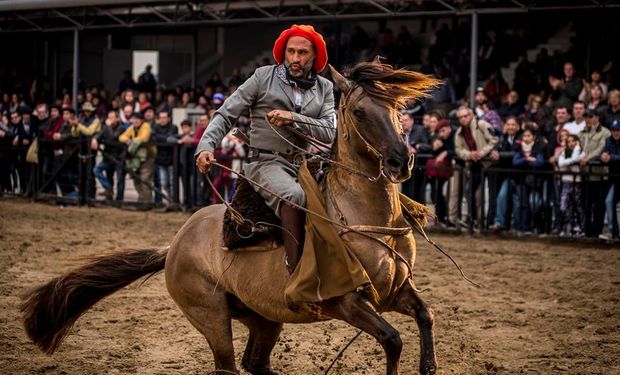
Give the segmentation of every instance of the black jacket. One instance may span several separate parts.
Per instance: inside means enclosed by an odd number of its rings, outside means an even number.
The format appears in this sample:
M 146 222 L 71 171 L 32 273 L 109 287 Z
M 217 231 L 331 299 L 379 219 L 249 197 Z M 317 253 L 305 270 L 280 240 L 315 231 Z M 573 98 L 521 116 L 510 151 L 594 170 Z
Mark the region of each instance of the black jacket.
M 173 153 L 174 149 L 173 147 L 176 143 L 171 143 L 170 140 L 178 138 L 178 128 L 170 122 L 167 126 L 163 126 L 156 124 L 153 129 L 151 137 L 151 141 L 157 143 L 157 154 L 155 162 L 158 165 L 165 166 L 169 166 L 173 164 Z M 167 142 L 170 146 L 165 145 Z
M 115 128 L 104 124 L 101 132 L 94 136 L 99 143 L 105 145 L 105 152 L 103 156 L 104 161 L 113 162 L 108 155 L 109 155 L 122 162 L 123 156 L 125 150 L 125 146 L 118 141 L 119 136 L 123 133 L 125 129 L 121 125 L 119 121 Z

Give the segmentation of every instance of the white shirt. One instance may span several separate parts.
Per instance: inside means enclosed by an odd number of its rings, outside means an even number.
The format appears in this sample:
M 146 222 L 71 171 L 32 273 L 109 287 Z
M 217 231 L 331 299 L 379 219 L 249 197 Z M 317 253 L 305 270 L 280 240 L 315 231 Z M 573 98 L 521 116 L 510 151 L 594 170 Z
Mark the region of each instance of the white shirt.
M 566 129 L 571 135 L 577 135 L 582 131 L 585 129 L 586 125 L 585 119 L 578 123 L 575 121 L 569 122 L 563 125 L 562 129 Z

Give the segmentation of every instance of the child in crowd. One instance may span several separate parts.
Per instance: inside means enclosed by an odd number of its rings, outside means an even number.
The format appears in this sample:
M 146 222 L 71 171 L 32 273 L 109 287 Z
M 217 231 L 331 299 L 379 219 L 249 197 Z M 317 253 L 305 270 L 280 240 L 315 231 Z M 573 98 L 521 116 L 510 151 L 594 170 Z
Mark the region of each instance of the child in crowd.
M 583 214 L 581 194 L 581 180 L 579 175 L 573 173 L 580 173 L 579 162 L 581 158 L 581 149 L 579 139 L 577 135 L 569 135 L 566 141 L 566 144 L 559 156 L 558 161 L 558 165 L 561 176 L 561 194 L 560 209 L 563 214 L 559 216 L 561 232 L 560 235 L 565 236 L 569 234 L 564 230 L 567 223 L 570 224 L 570 231 L 574 236 L 579 237 L 583 236 L 581 220 L 584 216 Z
M 532 173 L 522 173 L 517 178 L 517 187 L 519 194 L 520 208 L 518 212 L 521 216 L 519 221 L 515 221 L 520 223 L 520 228 L 515 226 L 515 230 L 520 231 L 530 231 L 533 226 L 534 217 L 538 214 L 542 203 L 542 199 L 541 195 L 543 182 L 541 178 Z M 542 151 L 535 142 L 535 134 L 531 129 L 527 128 L 523 131 L 519 147 L 513 158 L 513 166 L 520 170 L 539 170 L 543 168 L 545 162 Z

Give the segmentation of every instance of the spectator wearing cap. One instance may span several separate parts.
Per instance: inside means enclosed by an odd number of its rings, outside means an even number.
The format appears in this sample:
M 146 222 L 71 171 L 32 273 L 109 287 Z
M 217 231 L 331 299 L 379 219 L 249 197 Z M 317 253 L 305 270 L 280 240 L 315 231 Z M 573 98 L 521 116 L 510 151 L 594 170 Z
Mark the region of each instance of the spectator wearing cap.
M 122 201 L 124 197 L 124 193 L 125 173 L 123 169 L 123 163 L 125 148 L 119 141 L 119 136 L 125 131 L 120 123 L 117 112 L 113 111 L 109 111 L 104 124 L 102 131 L 94 136 L 91 141 L 91 149 L 96 151 L 103 145 L 102 161 L 97 164 L 94 169 L 94 174 L 104 190 L 98 193 L 110 201 L 113 196 L 114 176 L 116 173 L 116 201 Z
M 212 104 L 215 109 L 219 109 L 223 103 L 225 99 L 225 97 L 223 93 L 218 92 L 214 94 L 211 101 Z
M 143 115 L 144 121 L 148 123 L 151 127 L 152 131 L 156 125 L 156 120 L 155 111 L 153 107 L 149 106 L 150 107 L 146 107 L 144 111 L 140 111 Z
M 455 155 L 454 146 L 454 133 L 448 121 L 444 119 L 439 122 L 435 133 L 430 142 L 431 149 L 430 152 L 433 157 L 428 160 L 427 165 L 426 173 L 429 178 L 429 182 L 431 187 L 431 197 L 436 207 L 435 214 L 440 225 L 448 225 L 447 210 L 447 204 L 443 193 L 443 189 L 446 183 L 453 174 L 452 169 L 452 162 Z
M 485 112 L 482 106 L 483 104 L 488 102 L 488 98 L 485 92 L 483 87 L 479 86 L 476 88 L 475 99 L 475 107 L 474 109 L 476 117 L 479 119 L 483 116 Z
M 609 166 L 610 178 L 610 186 L 605 199 L 606 213 L 607 221 L 611 236 L 601 235 L 598 237 L 607 240 L 611 237 L 616 238 L 620 236 L 618 224 L 618 219 L 616 207 L 620 201 L 620 119 L 615 119 L 610 126 L 611 136 L 606 140 L 601 159 L 602 162 Z
M 163 111 L 158 113 L 156 124 L 154 125 L 151 138 L 157 145 L 157 153 L 155 161 L 154 182 L 155 187 L 162 189 L 167 193 L 168 199 L 167 203 L 170 203 L 174 196 L 173 171 L 173 154 L 174 150 L 173 145 L 177 144 L 178 132 L 178 128 L 172 124 L 167 112 Z M 162 195 L 156 192 L 155 197 L 155 205 L 162 205 Z
M 586 109 L 585 103 L 581 101 L 576 101 L 573 105 L 573 121 L 568 122 L 563 125 L 561 129 L 565 129 L 572 135 L 577 135 L 585 129 L 586 125 L 585 117 L 584 117 Z
M 145 122 L 142 114 L 138 112 L 134 112 L 130 117 L 131 126 L 119 136 L 119 141 L 126 144 L 128 147 L 127 151 L 126 168 L 132 172 L 132 177 L 138 196 L 139 209 L 150 209 L 152 201 L 152 192 L 148 184 L 153 181 L 154 165 L 157 151 L 155 145 L 148 145 L 151 135 L 151 127 Z
M 606 140 L 612 135 L 609 130 L 600 124 L 600 117 L 598 112 L 594 110 L 587 110 L 585 115 L 586 119 L 586 128 L 579 134 L 582 151 L 582 156 L 579 163 L 583 170 L 588 176 L 587 180 L 586 207 L 586 218 L 585 222 L 586 228 L 586 235 L 589 237 L 598 237 L 601 233 L 603 225 L 604 215 L 604 195 L 606 192 L 602 175 L 607 174 L 607 168 L 600 165 L 600 157 L 604 149 Z
M 82 114 L 79 119 L 80 120 L 74 118 L 70 123 L 73 127 L 72 128 L 71 133 L 73 137 L 77 137 L 81 135 L 88 137 L 92 136 L 96 134 L 101 131 L 101 122 L 95 113 L 95 107 L 89 102 L 85 102 L 82 106 Z

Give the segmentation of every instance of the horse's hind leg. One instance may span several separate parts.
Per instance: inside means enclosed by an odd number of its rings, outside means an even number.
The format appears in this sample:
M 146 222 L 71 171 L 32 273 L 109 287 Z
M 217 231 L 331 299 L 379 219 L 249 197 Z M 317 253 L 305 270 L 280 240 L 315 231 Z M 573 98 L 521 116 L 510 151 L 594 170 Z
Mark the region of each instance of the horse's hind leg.
M 412 280 L 403 286 L 396 300 L 392 309 L 403 314 L 414 317 L 419 328 L 421 353 L 420 354 L 420 373 L 423 375 L 431 375 L 436 373 L 437 365 L 435 351 L 433 328 L 434 322 L 434 312 L 421 298 L 418 293 L 414 290 Z
M 223 370 L 229 373 L 238 373 L 235 363 L 231 322 L 231 313 L 228 307 L 225 292 L 221 290 L 213 290 L 214 286 L 197 278 L 191 283 L 178 282 L 174 287 L 169 287 L 170 294 L 193 326 L 204 335 L 213 353 L 216 370 Z
M 386 375 L 398 375 L 398 369 L 400 356 L 402 348 L 402 343 L 399 332 L 390 325 L 386 320 L 382 318 L 369 301 L 357 293 L 349 293 L 342 297 L 326 301 L 320 305 L 334 318 L 340 319 L 360 329 L 374 337 L 383 346 L 386 356 L 387 364 Z
M 242 361 L 242 367 L 250 373 L 254 375 L 276 375 L 277 373 L 270 368 L 270 356 L 282 329 L 283 324 L 278 322 L 271 321 L 248 309 L 239 320 L 249 328 L 249 337 Z

